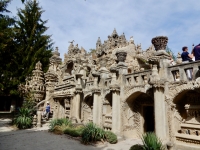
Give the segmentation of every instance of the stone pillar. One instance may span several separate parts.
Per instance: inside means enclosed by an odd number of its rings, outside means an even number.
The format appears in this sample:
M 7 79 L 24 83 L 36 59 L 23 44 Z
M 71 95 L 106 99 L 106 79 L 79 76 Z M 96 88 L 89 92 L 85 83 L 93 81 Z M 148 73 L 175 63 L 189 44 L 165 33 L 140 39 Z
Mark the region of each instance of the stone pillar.
M 76 88 L 75 95 L 73 101 L 73 106 L 72 117 L 75 117 L 76 118 L 78 123 L 80 123 L 81 119 L 81 97 L 82 89 L 80 88 Z
M 121 107 L 120 98 L 120 87 L 118 86 L 111 86 L 110 89 L 111 87 L 112 95 L 112 131 L 116 134 L 120 134 L 121 128 L 121 112 L 120 105 Z
M 42 110 L 37 110 L 37 127 L 41 127 L 42 126 L 41 122 L 42 118 Z
M 167 134 L 166 131 L 167 127 L 165 105 L 165 101 L 164 88 L 162 87 L 155 87 L 154 90 L 154 104 L 155 120 L 155 131 L 157 136 L 163 140 L 166 140 L 167 136 L 166 138 Z
M 94 89 L 93 90 L 94 95 L 93 98 L 93 123 L 99 126 L 100 128 L 102 124 L 101 120 L 102 122 L 102 104 L 101 95 L 100 97 L 101 93 L 100 89 L 96 88 Z

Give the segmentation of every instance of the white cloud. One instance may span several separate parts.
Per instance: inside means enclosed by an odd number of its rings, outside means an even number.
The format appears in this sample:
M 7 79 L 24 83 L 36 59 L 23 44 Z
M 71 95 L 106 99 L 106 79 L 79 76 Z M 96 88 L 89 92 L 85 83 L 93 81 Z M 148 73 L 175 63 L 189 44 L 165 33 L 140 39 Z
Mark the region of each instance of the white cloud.
M 55 42 L 55 46 L 59 46 L 62 58 L 67 49 L 69 44 L 68 41 L 75 40 L 75 42 L 82 46 L 87 50 L 91 48 L 95 48 L 96 42 L 98 37 L 101 37 L 102 41 L 107 39 L 107 36 L 111 34 L 114 28 L 116 28 L 119 35 L 120 34 L 125 33 L 127 40 L 132 34 L 136 43 L 142 43 L 143 50 L 147 48 L 151 45 L 151 39 L 156 36 L 160 35 L 164 35 L 168 36 L 169 40 L 168 46 L 176 53 L 181 50 L 181 47 L 186 45 L 190 48 L 193 43 L 197 44 L 200 43 L 199 38 L 200 34 L 199 29 L 200 25 L 199 21 L 200 15 L 200 4 L 195 0 L 169 0 L 165 1 L 155 0 L 104 0 L 61 0 L 57 1 L 53 0 L 40 0 L 40 4 L 45 11 L 42 18 L 49 20 L 47 24 L 50 27 L 47 34 L 52 34 L 52 38 Z M 20 0 L 13 0 L 9 8 L 15 15 L 16 11 L 16 7 L 22 7 Z

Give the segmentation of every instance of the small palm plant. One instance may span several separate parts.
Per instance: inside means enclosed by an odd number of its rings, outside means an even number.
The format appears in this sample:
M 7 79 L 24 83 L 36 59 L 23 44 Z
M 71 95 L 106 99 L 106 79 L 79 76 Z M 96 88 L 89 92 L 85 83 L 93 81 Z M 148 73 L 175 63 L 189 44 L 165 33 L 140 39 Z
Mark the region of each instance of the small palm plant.
M 19 129 L 23 129 L 30 128 L 32 125 L 32 121 L 31 110 L 27 108 L 23 108 L 19 109 L 19 112 L 14 119 L 14 123 Z
M 105 132 L 104 130 L 98 127 L 93 123 L 90 123 L 86 124 L 86 125 L 82 133 L 82 141 L 84 144 L 88 144 L 89 142 L 93 142 L 102 140 L 106 139 Z
M 62 119 L 55 119 L 50 122 L 49 129 L 50 132 L 53 132 L 55 127 L 58 126 L 62 126 L 62 125 L 71 127 L 72 125 L 71 121 L 69 119 L 65 118 L 60 118 Z
M 162 144 L 162 141 L 158 138 L 154 132 L 148 132 L 144 134 L 143 133 L 141 140 L 142 138 L 143 146 L 144 150 L 164 150 L 164 148 Z

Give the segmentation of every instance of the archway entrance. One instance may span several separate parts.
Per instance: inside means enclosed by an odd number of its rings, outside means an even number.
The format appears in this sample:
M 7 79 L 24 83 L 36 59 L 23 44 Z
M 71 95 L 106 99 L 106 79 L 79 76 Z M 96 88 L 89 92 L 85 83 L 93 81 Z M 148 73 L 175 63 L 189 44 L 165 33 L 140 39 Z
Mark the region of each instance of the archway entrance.
M 155 130 L 154 108 L 154 104 L 153 95 L 152 91 L 149 91 L 149 94 L 144 93 L 140 92 L 133 93 L 127 100 L 124 107 L 123 120 L 123 121 L 125 124 L 125 129 L 124 127 L 125 135 L 126 137 L 126 132 L 128 137 L 138 137 L 138 135 L 140 135 L 146 132 L 154 132 Z
M 144 124 L 144 132 L 154 132 L 155 125 L 154 118 L 154 107 L 152 106 L 143 106 L 143 110 Z
M 84 100 L 82 104 L 82 113 L 81 118 L 83 119 L 81 119 L 83 123 L 86 123 L 94 121 L 93 120 L 93 96 L 87 96 Z

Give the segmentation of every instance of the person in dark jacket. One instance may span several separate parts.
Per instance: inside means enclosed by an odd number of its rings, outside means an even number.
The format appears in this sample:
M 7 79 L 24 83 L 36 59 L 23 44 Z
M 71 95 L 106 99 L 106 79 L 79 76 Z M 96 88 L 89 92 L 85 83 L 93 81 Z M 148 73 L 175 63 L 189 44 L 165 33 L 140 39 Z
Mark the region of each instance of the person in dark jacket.
M 182 49 L 183 51 L 181 55 L 183 63 L 184 62 L 188 62 L 192 61 L 193 55 L 188 53 L 188 47 L 184 46 Z
M 200 60 L 200 44 L 199 44 L 195 46 L 192 52 L 192 53 L 195 57 L 195 61 L 196 61 Z

